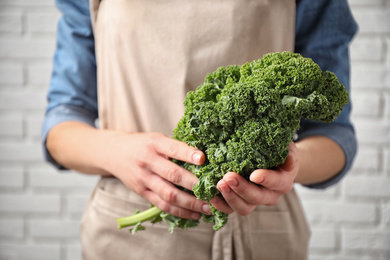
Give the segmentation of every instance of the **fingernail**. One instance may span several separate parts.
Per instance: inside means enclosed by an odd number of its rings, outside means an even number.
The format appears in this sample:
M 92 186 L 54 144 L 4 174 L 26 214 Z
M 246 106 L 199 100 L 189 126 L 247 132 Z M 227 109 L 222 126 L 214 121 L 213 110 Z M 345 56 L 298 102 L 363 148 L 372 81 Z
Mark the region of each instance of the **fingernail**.
M 210 215 L 211 214 L 211 210 L 209 205 L 208 204 L 204 204 L 203 206 L 202 204 L 202 210 L 205 214 Z
M 197 152 L 195 152 L 192 157 L 193 161 L 196 163 L 200 163 L 201 158 L 201 154 Z
M 264 178 L 262 177 L 259 178 L 253 177 L 249 179 L 251 180 L 250 181 L 257 184 L 261 184 L 264 180 Z
M 256 173 L 258 172 L 255 172 L 251 174 L 249 179 L 251 179 L 249 180 L 257 184 L 260 184 L 264 182 L 264 177 L 259 174 Z

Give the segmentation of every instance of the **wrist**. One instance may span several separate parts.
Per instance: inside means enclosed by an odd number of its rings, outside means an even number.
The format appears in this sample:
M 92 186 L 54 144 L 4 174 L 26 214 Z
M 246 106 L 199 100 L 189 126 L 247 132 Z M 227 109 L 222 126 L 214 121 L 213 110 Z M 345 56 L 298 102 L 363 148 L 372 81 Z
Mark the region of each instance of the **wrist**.
M 341 147 L 334 141 L 324 136 L 310 136 L 296 143 L 297 145 L 300 164 L 300 169 L 295 179 L 295 182 L 306 185 L 314 184 L 323 182 L 333 177 L 343 169 L 346 160 L 345 155 Z

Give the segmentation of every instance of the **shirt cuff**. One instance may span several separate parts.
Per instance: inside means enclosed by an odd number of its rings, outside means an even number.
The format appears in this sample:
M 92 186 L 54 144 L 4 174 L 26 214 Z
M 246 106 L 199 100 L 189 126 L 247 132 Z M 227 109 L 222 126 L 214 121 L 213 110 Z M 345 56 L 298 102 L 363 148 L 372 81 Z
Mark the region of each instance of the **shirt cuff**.
M 91 113 L 84 108 L 71 105 L 60 105 L 53 108 L 46 113 L 42 128 L 41 140 L 44 159 L 60 170 L 65 170 L 66 168 L 55 161 L 53 157 L 50 154 L 47 148 L 46 144 L 47 136 L 50 130 L 55 126 L 60 123 L 68 121 L 76 121 L 85 123 L 91 126 L 95 127 L 95 118 L 91 114 Z
M 352 127 L 340 124 L 315 122 L 304 127 L 304 129 L 298 132 L 298 141 L 307 137 L 316 135 L 320 135 L 325 136 L 331 139 L 337 143 L 343 150 L 345 154 L 346 160 L 345 166 L 342 171 L 335 176 L 323 182 L 303 186 L 316 189 L 324 189 L 334 185 L 340 181 L 344 177 L 351 167 L 356 154 L 357 148 L 357 143 L 354 130 Z

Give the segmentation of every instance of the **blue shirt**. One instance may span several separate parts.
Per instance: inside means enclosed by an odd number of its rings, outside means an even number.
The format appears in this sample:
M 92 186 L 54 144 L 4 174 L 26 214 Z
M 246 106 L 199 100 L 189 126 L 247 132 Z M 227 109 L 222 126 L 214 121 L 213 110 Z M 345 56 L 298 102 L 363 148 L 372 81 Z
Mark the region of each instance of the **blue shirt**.
M 94 39 L 90 17 L 88 0 L 56 0 L 56 6 L 63 13 L 58 24 L 57 45 L 53 61 L 53 70 L 48 95 L 48 104 L 42 130 L 42 141 L 45 159 L 60 169 L 65 169 L 50 156 L 45 144 L 47 135 L 53 126 L 66 121 L 80 121 L 95 127 L 95 121 L 98 117 L 96 65 L 94 47 Z M 297 0 L 295 52 L 311 58 L 324 70 L 333 71 L 349 92 L 350 63 L 349 58 L 349 44 L 357 30 L 357 25 L 352 15 L 346 0 Z M 325 123 L 302 120 L 301 128 L 298 132 L 298 140 L 313 135 L 324 135 L 336 141 L 344 151 L 346 156 L 346 164 L 343 170 L 333 178 L 324 182 L 307 186 L 314 188 L 325 188 L 338 182 L 350 168 L 356 153 L 357 145 L 353 126 L 350 121 L 351 103 L 344 107 L 339 117 L 332 123 Z

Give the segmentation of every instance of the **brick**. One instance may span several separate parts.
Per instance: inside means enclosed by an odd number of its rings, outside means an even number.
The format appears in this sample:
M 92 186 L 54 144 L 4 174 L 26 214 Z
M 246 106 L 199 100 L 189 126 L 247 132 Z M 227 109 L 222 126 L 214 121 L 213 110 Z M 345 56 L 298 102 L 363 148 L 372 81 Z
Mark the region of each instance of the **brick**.
M 357 153 L 354 163 L 353 168 L 355 169 L 364 170 L 372 172 L 373 171 L 377 171 L 380 167 L 380 153 L 378 149 L 361 145 Z
M 50 7 L 54 5 L 54 3 L 53 1 L 41 0 L 36 0 L 32 1 L 26 0 L 1 0 L 0 2 L 0 6 L 21 6 L 26 7 L 45 6 L 50 6 Z
M 310 248 L 315 249 L 328 250 L 328 251 L 336 249 L 337 245 L 337 240 L 335 231 L 331 229 L 312 229 L 312 234 L 310 242 Z
M 23 219 L 0 219 L 0 237 L 7 237 L 20 238 L 24 237 L 24 223 Z
M 366 9 L 359 9 L 354 11 L 355 18 L 359 24 L 359 29 L 360 33 L 390 33 L 390 27 L 388 26 L 390 23 L 390 9 L 390 5 L 386 8 L 377 8 L 368 10 Z
M 0 68 L 0 84 L 10 84 L 14 85 L 15 84 L 20 85 L 24 83 L 23 68 L 21 65 L 8 65 L 10 66 L 1 65 Z
M 337 185 L 330 187 L 325 190 L 321 189 L 313 189 L 309 188 L 299 185 L 295 185 L 295 188 L 300 197 L 306 201 L 315 201 L 320 199 L 325 200 L 330 200 L 335 199 L 338 195 L 339 197 L 339 188 Z
M 51 65 L 33 64 L 34 65 L 29 65 L 27 69 L 27 83 L 31 85 L 41 85 L 44 90 L 47 90 L 50 81 L 51 73 L 52 68 Z
M 383 40 L 379 37 L 357 37 L 353 42 L 350 47 L 351 59 L 353 61 L 380 61 L 383 59 L 384 45 Z
M 375 204 L 367 203 L 349 203 L 331 202 L 321 201 L 315 202 L 309 201 L 311 202 L 304 201 L 303 204 L 309 221 L 313 224 L 319 225 L 324 222 L 329 223 L 374 223 L 377 219 L 376 208 Z
M 346 249 L 372 251 L 376 250 L 383 251 L 390 251 L 390 231 L 381 229 L 379 230 L 368 229 L 370 230 L 362 229 L 358 229 L 354 228 L 354 229 L 349 228 L 343 230 L 342 235 L 342 243 Z
M 390 118 L 390 95 L 388 94 L 386 95 L 385 96 L 385 116 L 388 118 Z M 390 57 L 389 55 L 389 59 L 390 61 Z M 390 49 L 390 44 L 389 47 Z
M 349 3 L 351 6 L 353 10 L 355 6 L 378 6 L 383 4 L 383 0 L 349 0 Z
M 47 104 L 46 99 L 46 91 L 28 90 L 19 90 L 17 91 L 6 91 L 0 92 L 0 100 L 3 102 L 0 102 L 0 109 L 31 110 L 44 110 Z
M 80 219 L 84 211 L 88 201 L 90 194 L 66 194 L 65 199 L 66 208 L 66 212 L 67 212 L 73 217 Z
M 32 162 L 43 161 L 42 148 L 40 143 L 17 142 L 18 143 L 0 143 L 0 162 L 20 162 L 27 161 Z
M 0 168 L 0 188 L 23 188 L 24 186 L 24 175 L 23 168 L 19 166 L 20 167 L 16 166 L 14 167 L 10 167 L 6 168 L 4 167 Z
M 344 183 L 344 188 L 345 186 L 344 193 L 348 196 L 358 197 L 381 198 L 386 198 L 390 199 L 390 178 L 379 177 L 373 176 L 368 177 L 355 177 L 347 178 Z
M 67 220 L 57 219 L 55 220 L 30 220 L 28 224 L 30 233 L 31 236 L 35 238 L 79 238 L 80 220 Z
M 29 13 L 26 18 L 27 22 L 27 31 L 32 32 L 56 33 L 56 27 L 58 20 L 60 16 L 59 13 Z
M 389 69 L 380 64 L 378 65 L 375 64 L 368 66 L 364 62 L 364 66 L 360 63 L 355 63 L 357 64 L 351 67 L 351 85 L 352 89 L 359 88 L 365 89 L 380 88 L 388 88 L 390 85 L 390 74 Z
M 42 125 L 44 117 L 44 114 L 43 114 L 39 116 L 31 116 L 26 119 L 26 132 L 27 136 L 33 137 L 39 139 L 41 135 Z
M 66 251 L 66 260 L 82 260 L 82 253 L 81 246 L 79 245 L 66 245 L 65 249 Z
M 382 207 L 381 205 L 382 219 L 382 223 L 389 228 L 390 226 L 390 204 L 388 201 L 387 203 L 383 203 Z
M 55 39 L 54 36 L 52 40 L 46 39 L 47 40 L 39 39 L 9 40 L 0 40 L 0 58 L 11 58 L 28 59 L 37 58 L 42 59 L 44 58 L 51 59 L 54 53 L 55 45 Z
M 387 62 L 387 67 L 389 67 L 390 65 L 389 60 L 390 62 L 390 38 L 388 35 L 385 39 L 386 48 L 387 52 L 386 50 L 386 55 L 385 59 Z
M 356 91 L 352 91 L 351 97 L 352 99 L 353 108 L 353 112 L 354 116 L 359 117 L 378 117 L 382 114 L 383 106 L 383 100 L 382 95 L 379 91 L 377 92 L 367 92 L 358 90 Z
M 57 194 L 44 195 L 18 194 L 0 194 L 0 212 L 7 213 L 60 213 L 61 201 L 60 196 Z
M 0 137 L 22 137 L 24 132 L 23 129 L 23 120 L 22 116 L 13 114 L 4 117 L 0 117 Z
M 61 246 L 58 244 L 49 244 L 45 245 L 37 244 L 16 244 L 4 243 L 0 245 L 0 259 L 9 260 L 17 260 L 21 259 L 26 260 L 61 260 Z
M 22 19 L 22 15 L 20 14 L 0 14 L 0 32 L 5 33 L 3 32 L 12 33 L 18 33 L 18 34 L 22 33 L 23 26 Z
M 98 176 L 91 176 L 77 173 L 69 171 L 59 174 L 55 170 L 37 169 L 29 169 L 29 184 L 31 187 L 40 189 L 42 188 L 59 189 L 82 190 L 80 191 L 92 190 L 98 180 Z
M 390 143 L 390 122 L 377 121 L 373 120 L 355 120 L 355 124 L 357 132 L 357 137 L 360 143 L 366 145 L 364 144 L 377 145 L 382 145 Z

